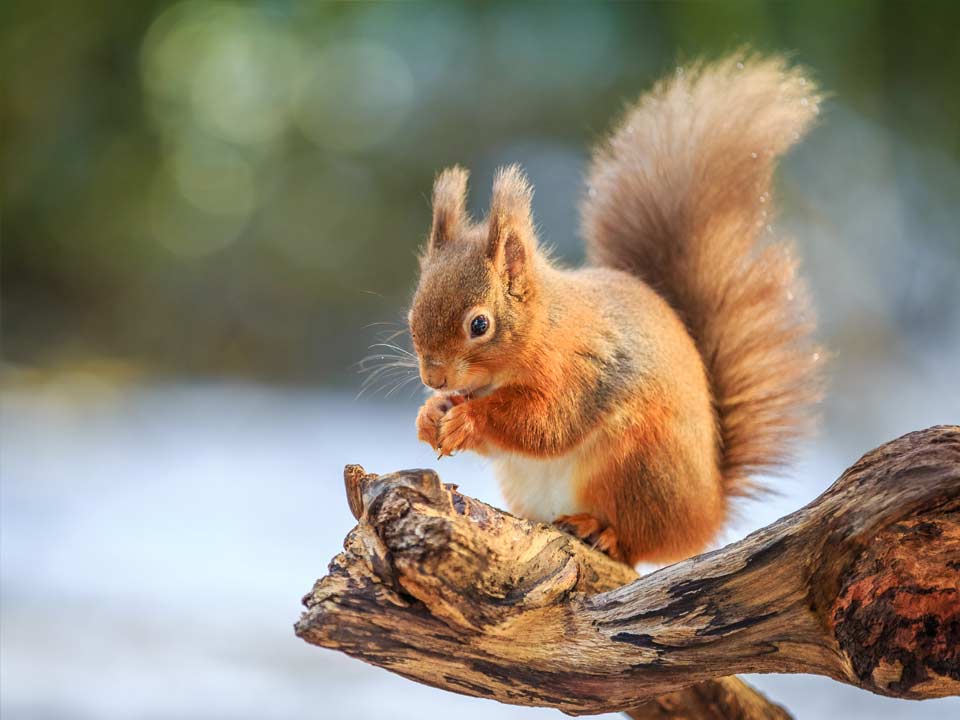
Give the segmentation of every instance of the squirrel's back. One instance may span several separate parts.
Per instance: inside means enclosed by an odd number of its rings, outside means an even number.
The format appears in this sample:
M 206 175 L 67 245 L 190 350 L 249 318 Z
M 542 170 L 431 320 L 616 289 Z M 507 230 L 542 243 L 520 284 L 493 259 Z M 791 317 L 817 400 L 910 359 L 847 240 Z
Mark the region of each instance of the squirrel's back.
M 808 429 L 812 405 L 819 395 L 818 361 L 821 355 L 811 340 L 812 323 L 789 244 L 771 237 L 772 208 L 771 183 L 776 161 L 813 124 L 820 100 L 813 82 L 778 58 L 731 57 L 716 63 L 686 67 L 642 97 L 594 156 L 582 217 L 590 262 L 627 271 L 644 280 L 668 301 L 685 323 L 703 359 L 708 374 L 720 431 L 722 476 L 727 494 L 749 493 L 753 473 L 771 471 L 785 460 L 793 440 Z

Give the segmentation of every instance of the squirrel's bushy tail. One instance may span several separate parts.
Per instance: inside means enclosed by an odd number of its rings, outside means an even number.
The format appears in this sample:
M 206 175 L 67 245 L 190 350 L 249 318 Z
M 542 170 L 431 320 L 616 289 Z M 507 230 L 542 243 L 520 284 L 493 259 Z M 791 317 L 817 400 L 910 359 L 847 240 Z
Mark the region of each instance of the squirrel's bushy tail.
M 789 244 L 771 238 L 772 209 L 771 182 L 777 158 L 799 139 L 816 117 L 820 97 L 812 81 L 780 59 L 733 56 L 712 64 L 693 65 L 662 82 L 630 109 L 611 137 L 595 151 L 582 215 L 588 255 L 593 263 L 626 270 L 640 277 L 665 297 L 685 321 L 703 357 L 711 382 L 719 424 L 722 472 L 728 494 L 750 493 L 752 473 L 772 471 L 788 457 L 793 441 L 809 427 L 812 406 L 819 394 L 818 368 L 819 352 L 811 340 L 813 324 L 807 313 L 805 288 L 799 280 Z

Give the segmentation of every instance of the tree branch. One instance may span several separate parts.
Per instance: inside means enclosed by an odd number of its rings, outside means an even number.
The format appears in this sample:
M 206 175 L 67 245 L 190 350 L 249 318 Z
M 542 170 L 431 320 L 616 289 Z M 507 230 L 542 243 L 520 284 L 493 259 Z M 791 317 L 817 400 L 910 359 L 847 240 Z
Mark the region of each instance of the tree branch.
M 734 704 L 751 704 L 750 691 L 733 677 L 689 690 L 690 685 L 739 673 L 816 673 L 881 694 L 911 699 L 960 694 L 960 427 L 937 427 L 907 435 L 865 455 L 815 502 L 736 543 L 636 579 L 632 571 L 552 527 L 519 519 L 457 492 L 427 469 L 376 476 L 350 465 L 346 472 L 349 504 L 359 522 L 325 576 L 304 599 L 306 608 L 295 630 L 306 641 L 342 651 L 415 680 L 452 691 L 516 704 L 554 707 L 575 715 L 642 707 L 638 716 L 665 717 L 672 702 L 693 706 L 699 698 L 732 693 Z M 750 717 L 776 717 L 777 706 L 768 705 Z

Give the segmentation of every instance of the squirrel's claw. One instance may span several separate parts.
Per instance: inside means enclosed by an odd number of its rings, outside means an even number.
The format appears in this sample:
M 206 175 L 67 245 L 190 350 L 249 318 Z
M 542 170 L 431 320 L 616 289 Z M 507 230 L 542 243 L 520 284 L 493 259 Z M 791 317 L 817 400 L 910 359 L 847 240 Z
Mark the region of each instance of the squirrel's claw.
M 416 422 L 418 439 L 426 443 L 433 448 L 439 450 L 439 423 L 449 407 L 444 398 L 437 396 L 433 396 L 426 401 L 419 411 Z

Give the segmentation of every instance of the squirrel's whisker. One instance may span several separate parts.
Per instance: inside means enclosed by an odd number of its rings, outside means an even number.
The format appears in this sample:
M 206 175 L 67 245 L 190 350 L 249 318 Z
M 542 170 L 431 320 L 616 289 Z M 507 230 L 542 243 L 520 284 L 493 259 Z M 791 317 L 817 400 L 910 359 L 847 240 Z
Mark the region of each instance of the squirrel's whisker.
M 416 358 L 416 356 L 411 352 L 394 344 L 387 342 L 382 342 L 380 343 L 376 343 L 370 346 L 370 349 L 377 348 L 385 348 L 396 351 L 407 357 Z

